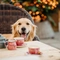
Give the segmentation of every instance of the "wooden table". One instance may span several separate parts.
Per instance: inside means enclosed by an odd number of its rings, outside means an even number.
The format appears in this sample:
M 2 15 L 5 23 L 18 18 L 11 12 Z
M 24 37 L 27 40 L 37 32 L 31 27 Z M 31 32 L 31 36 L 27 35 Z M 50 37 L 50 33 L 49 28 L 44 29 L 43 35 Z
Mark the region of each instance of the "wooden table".
M 27 51 L 28 53 L 28 47 L 30 47 L 32 45 L 40 47 L 40 51 L 42 52 L 42 55 L 39 55 L 40 60 L 60 60 L 60 50 L 59 50 L 55 48 L 50 46 L 38 41 L 28 41 L 30 42 L 25 42 L 27 45 L 25 47 L 21 48 L 17 48 L 17 50 L 10 50 L 4 49 L 0 49 L 0 60 L 4 58 L 14 57 L 21 56 L 27 56 L 26 53 Z
M 2 34 L 5 38 L 10 39 L 12 36 L 12 34 Z

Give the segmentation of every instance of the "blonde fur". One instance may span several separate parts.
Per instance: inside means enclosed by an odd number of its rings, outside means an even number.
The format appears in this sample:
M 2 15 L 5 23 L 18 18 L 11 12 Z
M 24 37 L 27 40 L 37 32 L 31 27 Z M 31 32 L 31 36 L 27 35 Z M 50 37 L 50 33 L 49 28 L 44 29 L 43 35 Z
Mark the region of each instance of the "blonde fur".
M 33 39 L 36 34 L 36 25 L 33 24 L 29 19 L 25 18 L 22 18 L 18 20 L 12 25 L 12 36 L 13 38 L 18 37 L 20 37 L 20 35 L 18 31 L 22 26 L 25 26 L 27 30 L 28 28 L 30 32 L 29 33 L 27 36 L 26 40 L 24 41 L 32 41 Z M 21 23 L 23 25 L 18 27 L 18 23 Z M 27 21 L 30 25 L 28 26 L 26 25 Z

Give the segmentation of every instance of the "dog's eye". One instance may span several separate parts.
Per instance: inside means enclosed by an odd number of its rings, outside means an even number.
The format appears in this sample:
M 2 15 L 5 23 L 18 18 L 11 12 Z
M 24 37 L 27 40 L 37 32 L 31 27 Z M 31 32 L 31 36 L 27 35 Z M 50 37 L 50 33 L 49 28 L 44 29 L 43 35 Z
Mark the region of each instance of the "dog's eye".
M 18 23 L 18 25 L 21 25 L 21 23 Z
M 29 23 L 27 23 L 25 24 L 29 25 Z

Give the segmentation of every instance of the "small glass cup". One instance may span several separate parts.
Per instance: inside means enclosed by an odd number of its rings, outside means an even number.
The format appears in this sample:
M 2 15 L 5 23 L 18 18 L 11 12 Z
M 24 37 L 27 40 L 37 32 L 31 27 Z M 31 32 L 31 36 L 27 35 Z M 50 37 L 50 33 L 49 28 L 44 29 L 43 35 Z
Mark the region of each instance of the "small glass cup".
M 37 47 L 33 46 L 35 47 L 29 47 L 28 49 L 30 54 L 38 54 L 40 49 L 41 48 Z
M 17 37 L 13 39 L 17 40 L 16 41 L 16 45 L 18 46 L 22 46 L 24 43 L 24 38 L 22 37 Z
M 12 40 L 10 40 L 7 42 L 7 46 L 6 46 L 8 50 L 16 50 L 17 46 L 16 45 L 16 41 Z

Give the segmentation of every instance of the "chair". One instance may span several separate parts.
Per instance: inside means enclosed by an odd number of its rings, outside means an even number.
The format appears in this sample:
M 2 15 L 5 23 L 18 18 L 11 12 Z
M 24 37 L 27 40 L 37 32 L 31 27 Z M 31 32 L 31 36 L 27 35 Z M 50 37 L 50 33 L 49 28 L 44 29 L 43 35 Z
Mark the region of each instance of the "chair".
M 10 34 L 11 32 L 11 26 L 15 21 L 16 23 L 17 19 L 23 18 L 27 18 L 31 20 L 33 24 L 34 22 L 32 19 L 32 18 L 29 13 L 25 10 L 21 8 L 14 6 L 10 4 L 0 4 L 0 33 L 3 34 Z M 36 38 L 32 40 L 37 40 L 35 39 L 39 40 L 39 38 L 34 37 Z

